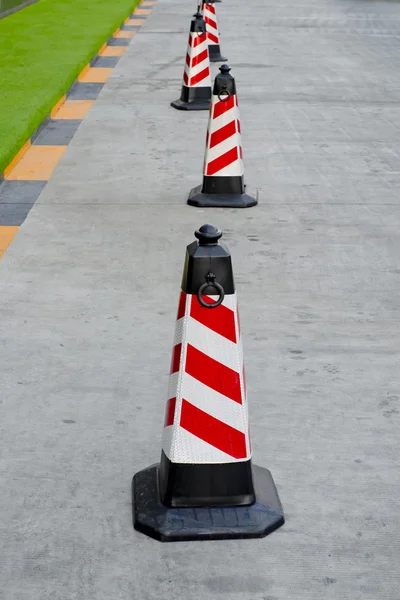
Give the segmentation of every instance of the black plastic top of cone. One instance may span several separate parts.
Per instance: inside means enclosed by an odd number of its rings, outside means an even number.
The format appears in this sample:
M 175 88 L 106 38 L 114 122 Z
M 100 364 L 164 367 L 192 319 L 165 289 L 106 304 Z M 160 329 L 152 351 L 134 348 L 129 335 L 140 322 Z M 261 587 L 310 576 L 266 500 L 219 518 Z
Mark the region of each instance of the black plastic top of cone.
M 220 67 L 220 72 L 215 78 L 213 92 L 214 95 L 221 95 L 223 99 L 224 94 L 228 93 L 235 96 L 236 92 L 235 78 L 230 74 L 231 69 L 226 63 Z
M 188 294 L 197 294 L 199 289 L 207 280 L 207 276 L 211 273 L 215 275 L 215 281 L 223 287 L 225 295 L 234 294 L 235 290 L 234 280 L 230 253 L 224 244 L 218 243 L 223 233 L 211 224 L 205 224 L 194 232 L 197 240 L 188 245 L 186 249 L 186 255 L 181 287 L 182 291 Z M 214 295 L 217 293 L 214 287 L 210 285 L 203 292 L 204 295 Z
M 202 15 L 201 12 L 197 12 L 197 13 L 193 15 L 193 18 L 191 22 L 190 32 L 195 32 L 202 33 L 206 32 L 206 25 Z
M 218 240 L 222 237 L 222 232 L 214 226 L 210 224 L 205 224 L 195 231 L 195 236 L 199 241 L 199 245 L 209 245 L 218 244 Z

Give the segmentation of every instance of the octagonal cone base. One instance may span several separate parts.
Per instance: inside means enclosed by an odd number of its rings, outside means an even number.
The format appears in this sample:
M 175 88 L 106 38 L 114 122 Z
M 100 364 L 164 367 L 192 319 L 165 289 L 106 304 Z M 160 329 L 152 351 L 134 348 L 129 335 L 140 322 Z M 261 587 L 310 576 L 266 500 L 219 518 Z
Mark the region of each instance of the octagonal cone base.
M 267 469 L 253 465 L 253 473 L 256 502 L 249 506 L 182 508 L 171 508 L 162 504 L 160 498 L 158 482 L 158 475 L 159 465 L 155 464 L 141 471 L 134 476 L 132 484 L 133 516 L 134 529 L 162 542 L 201 540 L 211 540 L 257 538 L 264 537 L 283 525 L 284 517 L 282 508 L 274 482 L 270 473 Z
M 210 109 L 210 100 L 204 99 L 195 100 L 188 102 L 183 101 L 179 99 L 170 103 L 170 105 L 176 109 L 181 110 L 189 111 L 208 110 Z
M 234 208 L 246 208 L 254 206 L 258 204 L 258 199 L 251 196 L 245 193 L 241 194 L 233 194 L 202 193 L 202 185 L 201 185 L 191 189 L 187 203 L 190 205 L 200 207 L 211 207 Z

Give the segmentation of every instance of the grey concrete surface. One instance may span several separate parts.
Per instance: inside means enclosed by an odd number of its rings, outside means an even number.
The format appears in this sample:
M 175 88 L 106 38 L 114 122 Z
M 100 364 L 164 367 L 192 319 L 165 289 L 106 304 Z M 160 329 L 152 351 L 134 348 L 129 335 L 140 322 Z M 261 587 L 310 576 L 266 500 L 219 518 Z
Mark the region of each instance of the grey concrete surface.
M 6 600 L 199 600 L 399 600 L 400 508 L 399 446 L 400 398 L 399 351 L 400 211 L 399 198 L 400 6 L 394 3 L 341 0 L 271 3 L 230 0 L 218 5 L 223 51 L 229 57 L 239 92 L 247 184 L 260 192 L 260 206 L 245 211 L 192 209 L 185 204 L 186 193 L 201 179 L 207 113 L 181 114 L 168 106 L 179 94 L 190 12 L 178 2 L 160 0 L 104 87 L 0 265 L 1 334 L 0 341 L 1 394 L 0 598 Z M 160 545 L 131 529 L 130 481 L 134 472 L 158 460 L 174 324 L 185 245 L 202 222 L 213 222 L 221 228 L 233 255 L 245 343 L 254 461 L 272 469 L 285 508 L 287 523 L 270 537 L 260 540 Z

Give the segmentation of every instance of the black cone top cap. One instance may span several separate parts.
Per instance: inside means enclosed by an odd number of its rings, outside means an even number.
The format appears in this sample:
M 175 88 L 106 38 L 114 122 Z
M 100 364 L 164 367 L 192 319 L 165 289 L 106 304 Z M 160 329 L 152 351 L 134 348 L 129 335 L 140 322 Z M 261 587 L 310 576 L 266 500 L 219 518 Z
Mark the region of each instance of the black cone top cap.
M 210 224 L 203 224 L 195 233 L 196 240 L 187 246 L 181 288 L 186 294 L 197 294 L 200 287 L 208 280 L 207 278 L 210 273 L 214 274 L 217 281 L 224 289 L 225 295 L 234 294 L 235 290 L 232 266 L 230 253 L 223 243 L 218 243 L 223 234 L 218 228 Z M 212 285 L 203 292 L 210 295 L 215 294 L 215 289 Z
M 206 32 L 206 25 L 202 15 L 199 11 L 197 13 L 193 15 L 193 18 L 191 22 L 191 26 L 190 31 L 193 32 L 203 33 Z
M 214 226 L 210 224 L 206 224 L 195 231 L 195 235 L 198 240 L 200 245 L 213 245 L 218 244 L 218 240 L 222 237 L 222 232 L 220 231 Z
M 226 63 L 219 68 L 220 72 L 215 78 L 213 93 L 215 95 L 220 95 L 226 101 L 224 97 L 226 94 L 231 95 L 236 95 L 236 90 L 235 81 L 232 75 L 230 75 L 231 69 Z

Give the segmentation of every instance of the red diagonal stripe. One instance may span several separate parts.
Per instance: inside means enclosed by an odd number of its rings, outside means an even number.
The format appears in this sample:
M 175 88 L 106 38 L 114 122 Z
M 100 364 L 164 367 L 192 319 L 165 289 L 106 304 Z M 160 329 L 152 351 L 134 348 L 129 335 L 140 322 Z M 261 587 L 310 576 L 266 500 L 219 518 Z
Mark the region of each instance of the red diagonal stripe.
M 206 24 L 210 25 L 213 29 L 217 30 L 217 23 L 209 17 L 206 16 L 204 20 L 205 20 Z
M 175 408 L 176 404 L 176 398 L 172 398 L 167 401 L 165 415 L 164 427 L 166 427 L 172 425 L 174 421 Z
M 214 110 L 213 119 L 215 119 L 235 106 L 234 101 L 235 96 L 230 96 L 228 100 L 224 101 L 218 101 L 214 106 Z M 220 96 L 223 97 L 225 96 Z
M 183 77 L 184 84 L 187 86 L 189 85 L 189 80 L 187 75 L 186 72 L 184 72 Z
M 235 326 L 235 319 L 234 312 L 226 306 L 221 305 L 211 310 L 201 306 L 196 296 L 194 294 L 192 297 L 190 312 L 190 316 L 201 324 L 234 343 L 237 342 Z M 203 300 L 209 304 L 215 302 L 215 300 L 206 296 L 202 296 Z
M 181 319 L 185 314 L 186 299 L 186 295 L 185 292 L 181 291 L 179 301 L 177 316 L 177 320 Z
M 219 40 L 218 37 L 213 34 L 209 32 L 208 33 L 208 40 L 212 41 L 215 44 L 219 44 Z
M 173 374 L 179 371 L 180 366 L 180 362 L 181 350 L 182 344 L 180 343 L 173 348 L 171 364 L 170 374 Z
M 238 403 L 241 404 L 242 400 L 240 384 L 240 374 L 219 362 L 213 359 L 189 344 L 188 343 L 187 350 L 185 372 L 208 387 Z
M 200 53 L 192 59 L 192 67 L 194 67 L 201 63 L 202 62 L 207 59 L 208 55 L 208 48 L 205 49 L 205 50 Z
M 213 14 L 217 13 L 216 12 L 215 8 L 212 4 L 204 3 L 203 7 L 204 6 L 205 6 L 207 10 Z
M 241 133 L 241 129 L 240 122 L 241 121 L 237 120 L 238 132 Z
M 190 58 L 188 52 L 186 55 L 186 64 L 189 68 L 190 66 Z
M 229 165 L 238 159 L 238 149 L 239 148 L 235 147 L 223 154 L 219 157 L 208 163 L 207 168 L 206 175 L 213 175 Z
M 183 398 L 181 411 L 180 426 L 193 435 L 214 447 L 237 459 L 243 459 L 247 457 L 246 442 L 245 434 L 215 418 L 194 406 Z
M 212 148 L 230 137 L 236 133 L 235 121 L 231 121 L 231 122 L 212 133 L 210 141 L 210 148 Z
M 192 39 L 192 44 L 195 49 L 198 45 L 199 45 L 207 40 L 207 33 L 205 32 L 201 33 L 199 33 L 194 37 Z
M 209 67 L 206 67 L 206 68 L 196 75 L 191 78 L 190 81 L 190 85 L 193 86 L 205 79 L 208 75 L 209 77 Z

